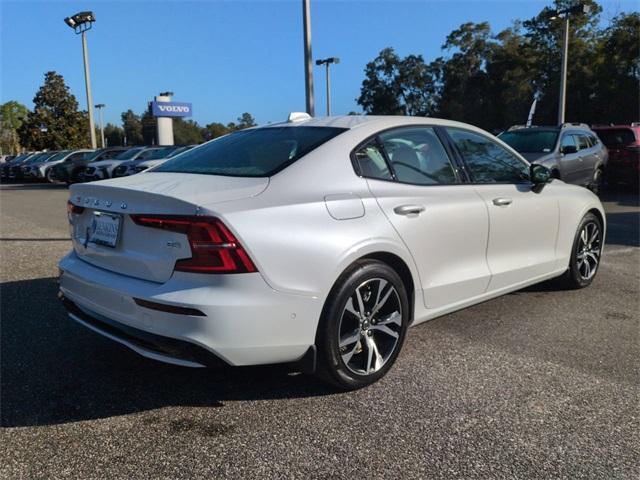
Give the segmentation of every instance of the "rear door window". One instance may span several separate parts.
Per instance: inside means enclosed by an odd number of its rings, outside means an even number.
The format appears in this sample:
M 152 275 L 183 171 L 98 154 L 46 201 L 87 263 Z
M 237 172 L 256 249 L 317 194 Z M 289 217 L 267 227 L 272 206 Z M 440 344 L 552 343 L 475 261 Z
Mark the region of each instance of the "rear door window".
M 587 149 L 588 149 L 592 146 L 589 143 L 587 136 L 582 134 L 578 134 L 580 135 L 576 135 L 577 139 L 577 141 L 580 150 Z
M 398 182 L 422 185 L 449 184 L 457 183 L 456 174 L 447 154 L 435 133 L 432 127 L 409 127 L 381 133 L 380 138 Z

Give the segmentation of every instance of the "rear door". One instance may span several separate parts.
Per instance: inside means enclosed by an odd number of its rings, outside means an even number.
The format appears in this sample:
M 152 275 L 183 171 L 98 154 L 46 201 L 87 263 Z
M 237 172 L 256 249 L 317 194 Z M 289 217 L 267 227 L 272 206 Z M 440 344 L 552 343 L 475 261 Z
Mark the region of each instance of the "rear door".
M 587 133 L 580 133 L 575 135 L 579 148 L 580 159 L 579 184 L 586 185 L 592 182 L 595 169 L 600 159 L 596 154 L 596 149 L 589 139 Z
M 412 255 L 418 268 L 425 307 L 433 308 L 454 304 L 482 294 L 488 286 L 490 275 L 485 256 L 488 236 L 488 212 L 472 185 L 461 183 L 460 174 L 432 127 L 412 126 L 384 132 L 360 147 L 353 154 L 361 175 L 366 178 L 371 192 Z
M 529 180 L 529 165 L 489 137 L 479 133 L 457 128 L 446 128 L 448 133 L 465 162 L 477 193 L 482 199 L 489 216 L 489 237 L 486 256 L 492 279 L 487 290 L 495 291 L 510 287 L 551 272 L 555 269 L 556 261 L 555 247 L 559 217 L 558 202 L 551 188 L 545 188 L 538 193 L 532 191 L 532 185 Z

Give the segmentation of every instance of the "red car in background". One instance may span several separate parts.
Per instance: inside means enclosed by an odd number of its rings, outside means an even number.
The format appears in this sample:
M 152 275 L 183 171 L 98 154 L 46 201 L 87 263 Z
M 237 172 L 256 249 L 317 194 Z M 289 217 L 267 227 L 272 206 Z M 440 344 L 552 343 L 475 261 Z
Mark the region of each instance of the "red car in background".
M 621 182 L 630 184 L 636 187 L 640 186 L 640 123 L 633 123 L 630 125 L 611 125 L 603 126 L 593 125 L 592 129 L 606 146 L 609 152 L 609 160 L 607 165 L 605 174 L 608 182 L 613 183 Z

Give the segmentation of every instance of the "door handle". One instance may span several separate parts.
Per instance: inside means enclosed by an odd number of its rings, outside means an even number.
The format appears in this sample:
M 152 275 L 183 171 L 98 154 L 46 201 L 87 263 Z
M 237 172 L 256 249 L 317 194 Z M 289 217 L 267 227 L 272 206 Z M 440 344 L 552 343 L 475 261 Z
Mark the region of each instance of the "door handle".
M 510 198 L 501 197 L 493 199 L 493 204 L 497 206 L 507 206 L 511 204 L 512 203 L 512 199 Z
M 393 209 L 395 213 L 399 215 L 404 215 L 419 214 L 424 211 L 425 211 L 425 207 L 422 205 L 401 205 L 397 206 Z

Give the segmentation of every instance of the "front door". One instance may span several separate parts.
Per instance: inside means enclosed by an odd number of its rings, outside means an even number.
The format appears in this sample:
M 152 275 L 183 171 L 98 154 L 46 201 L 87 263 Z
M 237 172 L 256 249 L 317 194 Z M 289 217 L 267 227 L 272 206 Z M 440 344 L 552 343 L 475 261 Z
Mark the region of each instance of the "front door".
M 489 238 L 487 252 L 487 262 L 492 275 L 488 291 L 495 291 L 521 283 L 552 272 L 556 265 L 555 247 L 559 217 L 558 203 L 551 188 L 544 188 L 538 193 L 534 192 L 529 181 L 529 166 L 523 161 L 489 137 L 462 129 L 446 129 L 464 159 L 473 181 L 475 190 L 482 199 L 489 215 Z

